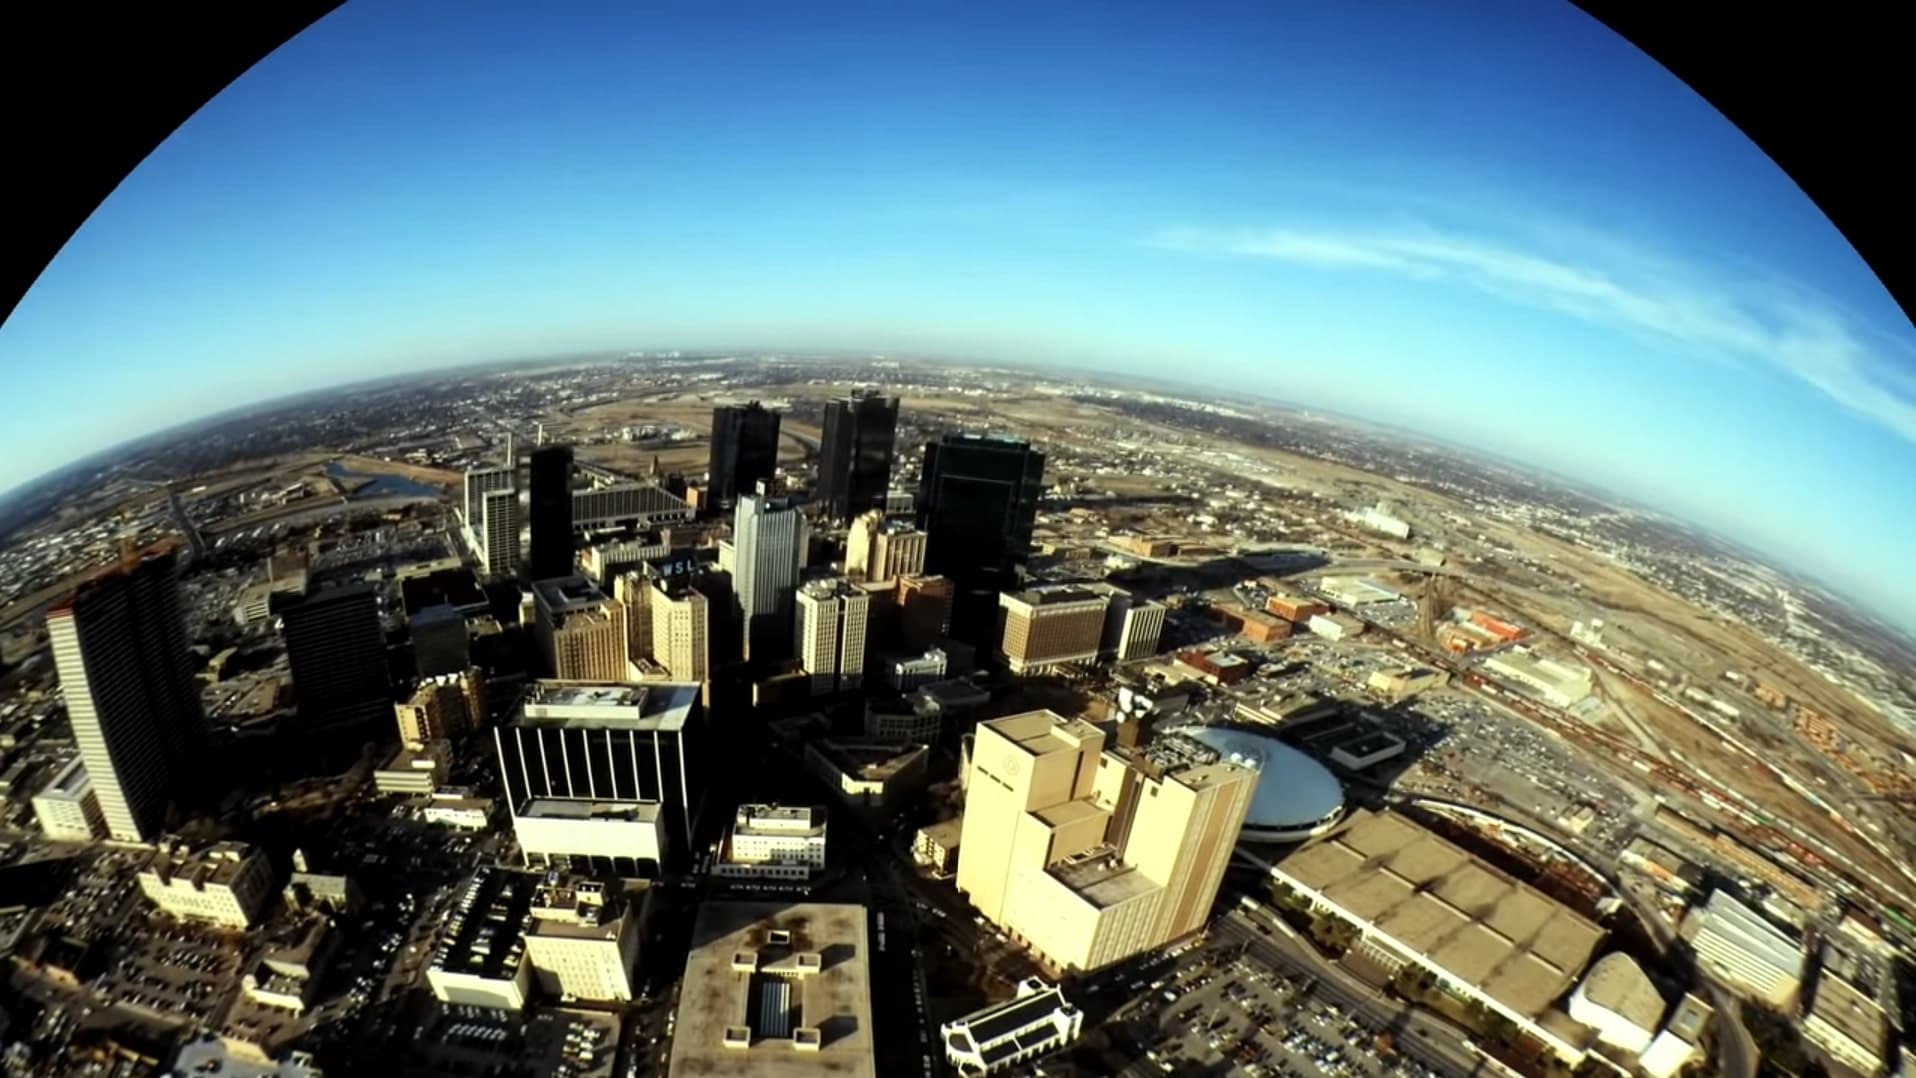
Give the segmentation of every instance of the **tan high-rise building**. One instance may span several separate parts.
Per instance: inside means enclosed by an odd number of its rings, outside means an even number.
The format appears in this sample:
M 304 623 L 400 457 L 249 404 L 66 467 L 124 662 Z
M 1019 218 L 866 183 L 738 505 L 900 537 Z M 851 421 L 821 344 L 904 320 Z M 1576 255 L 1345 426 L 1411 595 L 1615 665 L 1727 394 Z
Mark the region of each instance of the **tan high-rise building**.
M 1070 584 L 1038 587 L 1000 595 L 1000 653 L 1014 675 L 1057 665 L 1095 662 L 1099 657 L 1111 595 L 1091 587 Z
M 883 526 L 885 518 L 882 511 L 874 509 L 859 514 L 852 521 L 848 533 L 845 563 L 845 575 L 852 580 L 869 580 L 876 537 Z
M 560 680 L 626 681 L 629 677 L 629 641 L 624 604 L 606 596 L 586 578 L 576 576 L 538 581 L 532 585 L 536 606 L 536 635 L 549 670 Z
M 419 745 L 429 741 L 458 739 L 484 726 L 488 716 L 484 675 L 477 669 L 469 668 L 463 672 L 422 679 L 409 700 L 394 705 L 399 735 L 404 744 Z
M 1106 746 L 1103 732 L 1086 722 L 1039 710 L 979 724 L 968 770 L 957 883 L 980 913 L 1030 949 L 1056 971 L 1099 969 L 1192 934 L 1205 924 L 1254 794 L 1258 774 L 1185 737 L 1167 736 L 1142 749 Z
M 863 682 L 870 618 L 870 595 L 864 589 L 841 579 L 815 581 L 798 589 L 795 651 L 805 671 L 810 675 L 813 695 L 857 689 Z
M 635 662 L 654 658 L 654 620 L 649 607 L 654 598 L 653 580 L 640 570 L 631 570 L 614 577 L 613 597 L 625 607 L 628 657 Z
M 887 521 L 881 512 L 872 509 L 854 519 L 847 538 L 846 575 L 850 580 L 880 582 L 889 581 L 901 576 L 921 574 L 924 570 L 927 538 L 925 534 L 903 521 Z
M 666 669 L 671 680 L 679 682 L 704 682 L 708 676 L 709 652 L 709 606 L 707 597 L 688 582 L 682 579 L 675 581 L 657 581 L 648 598 L 651 622 L 651 658 Z
M 951 580 L 942 576 L 903 575 L 896 579 L 893 600 L 900 639 L 906 649 L 920 651 L 936 644 L 948 634 L 955 590 Z

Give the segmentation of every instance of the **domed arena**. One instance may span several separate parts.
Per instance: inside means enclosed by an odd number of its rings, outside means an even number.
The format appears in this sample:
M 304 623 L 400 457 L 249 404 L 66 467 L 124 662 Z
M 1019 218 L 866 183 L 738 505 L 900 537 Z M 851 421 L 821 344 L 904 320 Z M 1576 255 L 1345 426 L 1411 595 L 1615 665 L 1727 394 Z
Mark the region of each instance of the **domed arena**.
M 1183 725 L 1168 731 L 1186 736 L 1218 752 L 1224 759 L 1259 770 L 1260 776 L 1239 841 L 1261 843 L 1295 843 L 1320 835 L 1335 827 L 1344 812 L 1343 788 L 1334 775 L 1317 761 L 1268 734 L 1234 727 L 1203 725 Z

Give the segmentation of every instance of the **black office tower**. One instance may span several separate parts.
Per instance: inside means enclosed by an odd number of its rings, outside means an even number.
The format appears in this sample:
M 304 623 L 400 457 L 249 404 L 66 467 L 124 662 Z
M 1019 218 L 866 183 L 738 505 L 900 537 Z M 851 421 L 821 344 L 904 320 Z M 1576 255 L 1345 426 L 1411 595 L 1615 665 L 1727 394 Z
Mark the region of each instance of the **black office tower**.
M 572 510 L 573 506 L 572 484 L 573 452 L 569 446 L 555 445 L 534 450 L 529 459 L 529 530 L 528 573 L 532 581 L 571 576 L 575 571 Z
M 714 409 L 705 505 L 707 512 L 727 510 L 734 508 L 738 494 L 754 492 L 759 482 L 772 479 L 776 467 L 780 413 L 766 409 L 756 401 L 744 406 L 721 406 Z
M 951 434 L 926 446 L 916 505 L 919 527 L 927 533 L 927 572 L 950 577 L 955 587 L 952 636 L 977 646 L 995 619 L 996 593 L 1016 585 L 1016 567 L 1027 559 L 1043 482 L 1044 455 L 1021 439 L 995 435 Z
M 889 485 L 898 410 L 898 399 L 862 392 L 828 402 L 824 412 L 817 487 L 813 501 L 822 505 L 830 519 L 845 521 L 869 509 L 883 509 Z
M 392 709 L 388 663 L 377 597 L 367 584 L 354 584 L 319 590 L 283 612 L 282 622 L 300 727 L 308 731 L 391 721 Z

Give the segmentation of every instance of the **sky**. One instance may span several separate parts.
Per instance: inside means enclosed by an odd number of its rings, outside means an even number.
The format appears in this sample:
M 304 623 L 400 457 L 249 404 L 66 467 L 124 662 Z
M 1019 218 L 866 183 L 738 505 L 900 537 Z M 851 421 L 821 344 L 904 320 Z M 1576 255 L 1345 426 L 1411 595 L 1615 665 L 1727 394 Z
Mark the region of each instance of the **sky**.
M 1916 629 L 1916 418 L 1916 330 L 1824 215 L 1734 126 L 1660 66 L 1569 5 L 1543 0 L 1342 4 L 543 4 L 355 0 L 260 62 L 162 144 L 78 231 L 0 331 L 10 415 L 0 434 L 0 491 L 127 438 L 254 401 L 408 370 L 575 351 L 711 346 L 933 352 L 1164 375 L 1418 430 L 1605 486 L 1746 543 Z

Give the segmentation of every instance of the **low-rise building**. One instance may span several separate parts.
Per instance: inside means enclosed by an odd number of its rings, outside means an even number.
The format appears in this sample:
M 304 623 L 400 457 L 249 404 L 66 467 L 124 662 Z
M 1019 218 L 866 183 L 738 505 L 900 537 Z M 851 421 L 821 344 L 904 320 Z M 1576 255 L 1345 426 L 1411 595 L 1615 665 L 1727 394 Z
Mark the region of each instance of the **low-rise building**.
M 628 900 L 598 881 L 558 876 L 542 880 L 534 891 L 530 909 L 531 925 L 525 937 L 525 953 L 541 991 L 563 1002 L 629 1003 L 634 997 L 633 979 L 641 938 L 640 919 Z
M 712 869 L 714 875 L 745 879 L 805 882 L 824 869 L 826 862 L 826 817 L 822 807 L 745 804 L 738 807 L 730 832 L 723 841 Z
M 107 830 L 95 791 L 81 759 L 76 756 L 57 769 L 49 783 L 31 800 L 35 815 L 44 835 L 52 842 L 86 842 L 106 836 Z
M 1339 613 L 1313 614 L 1308 623 L 1308 627 L 1313 634 L 1332 640 L 1340 640 L 1352 638 L 1362 634 L 1366 628 L 1365 623 L 1350 615 Z
M 295 926 L 290 935 L 263 951 L 257 964 L 242 976 L 241 991 L 248 1000 L 262 1006 L 302 1015 L 312 1003 L 321 977 L 337 947 L 338 934 L 330 918 L 313 917 Z
M 533 900 L 541 878 L 538 874 L 492 866 L 482 866 L 468 883 L 457 906 L 446 921 L 427 969 L 427 981 L 436 998 L 443 1003 L 515 1011 L 522 1010 L 531 990 L 532 974 L 526 951 L 526 934 L 531 925 Z
M 706 902 L 700 906 L 678 999 L 668 1072 L 675 1075 L 708 1075 L 730 1072 L 762 1078 L 875 1078 L 876 1068 L 870 1000 L 866 909 L 857 905 Z
M 1638 1065 L 1652 1078 L 1673 1078 L 1693 1062 L 1703 1057 L 1703 1044 L 1714 1009 L 1697 995 L 1690 994 L 1685 996 L 1661 1031 L 1639 1058 Z
M 922 827 L 916 833 L 913 846 L 914 861 L 932 870 L 936 876 L 948 876 L 955 871 L 963 825 L 961 816 Z
M 1639 966 L 1626 954 L 1614 951 L 1597 961 L 1570 997 L 1567 1010 L 1571 1018 L 1595 1030 L 1600 1041 L 1636 1056 L 1649 1048 L 1659 1028 L 1666 1005 L 1661 995 Z
M 1402 597 L 1399 593 L 1372 580 L 1356 577 L 1327 577 L 1319 581 L 1316 590 L 1340 606 L 1353 607 L 1376 603 L 1394 601 Z
M 1885 1064 L 1885 1051 L 1890 1024 L 1885 1009 L 1865 992 L 1840 976 L 1827 963 L 1817 980 L 1802 1028 L 1804 1037 L 1845 1066 L 1871 1077 L 1883 1072 Z
M 137 878 L 141 891 L 163 911 L 175 917 L 235 929 L 249 929 L 261 919 L 273 890 L 272 870 L 265 856 L 253 846 L 235 842 L 220 842 L 196 851 L 177 845 L 161 847 Z
M 421 819 L 427 823 L 461 830 L 482 831 L 489 828 L 494 814 L 494 802 L 490 799 L 449 794 L 436 793 L 420 810 Z
M 909 692 L 924 685 L 944 678 L 948 670 L 948 657 L 945 650 L 933 647 L 920 654 L 893 658 L 883 666 L 884 681 L 891 688 L 900 692 Z
M 824 739 L 810 742 L 804 749 L 805 765 L 849 804 L 863 808 L 877 808 L 914 788 L 924 775 L 930 751 L 925 744 L 880 742 L 864 739 Z
M 1772 1007 L 1785 1007 L 1795 999 L 1801 984 L 1806 958 L 1800 942 L 1721 889 L 1712 893 L 1704 907 L 1693 914 L 1696 919 L 1691 945 L 1703 970 L 1731 987 L 1754 995 Z
M 1500 1015 L 1572 1067 L 1582 1062 L 1592 1034 L 1554 1005 L 1577 979 L 1605 930 L 1580 913 L 1490 865 L 1397 812 L 1359 810 L 1342 831 L 1287 855 L 1270 870 L 1275 881 L 1308 902 L 1314 913 L 1338 918 L 1359 931 L 1354 949 L 1368 961 L 1393 973 L 1412 966 L 1426 972 L 1444 989 Z
M 373 773 L 374 786 L 379 793 L 409 796 L 427 796 L 445 782 L 450 772 L 452 753 L 450 743 L 443 741 L 432 741 L 415 746 L 403 745 L 387 764 Z
M 1447 683 L 1448 674 L 1441 670 L 1429 667 L 1408 666 L 1375 670 L 1371 673 L 1366 682 L 1367 688 L 1389 702 L 1396 703 L 1423 692 L 1443 687 Z
M 1640 872 L 1661 888 L 1680 894 L 1689 894 L 1700 888 L 1703 882 L 1703 874 L 1696 865 L 1663 846 L 1639 836 L 1632 839 L 1620 855 L 1623 864 Z
M 1059 988 L 1034 977 L 1021 982 L 1013 999 L 994 1004 L 941 1026 L 941 1036 L 947 1060 L 958 1073 L 968 1078 L 1006 1072 L 1062 1049 L 1079 1035 L 1083 1020 L 1082 1011 L 1067 1002 Z
M 1569 708 L 1587 697 L 1594 691 L 1592 671 L 1584 667 L 1576 667 L 1544 657 L 1525 647 L 1515 647 L 1491 657 L 1482 663 L 1482 669 L 1495 676 L 1527 688 L 1555 707 Z
M 880 699 L 867 701 L 865 708 L 864 735 L 869 740 L 899 743 L 936 743 L 943 724 L 939 711 L 915 698 L 900 699 Z

